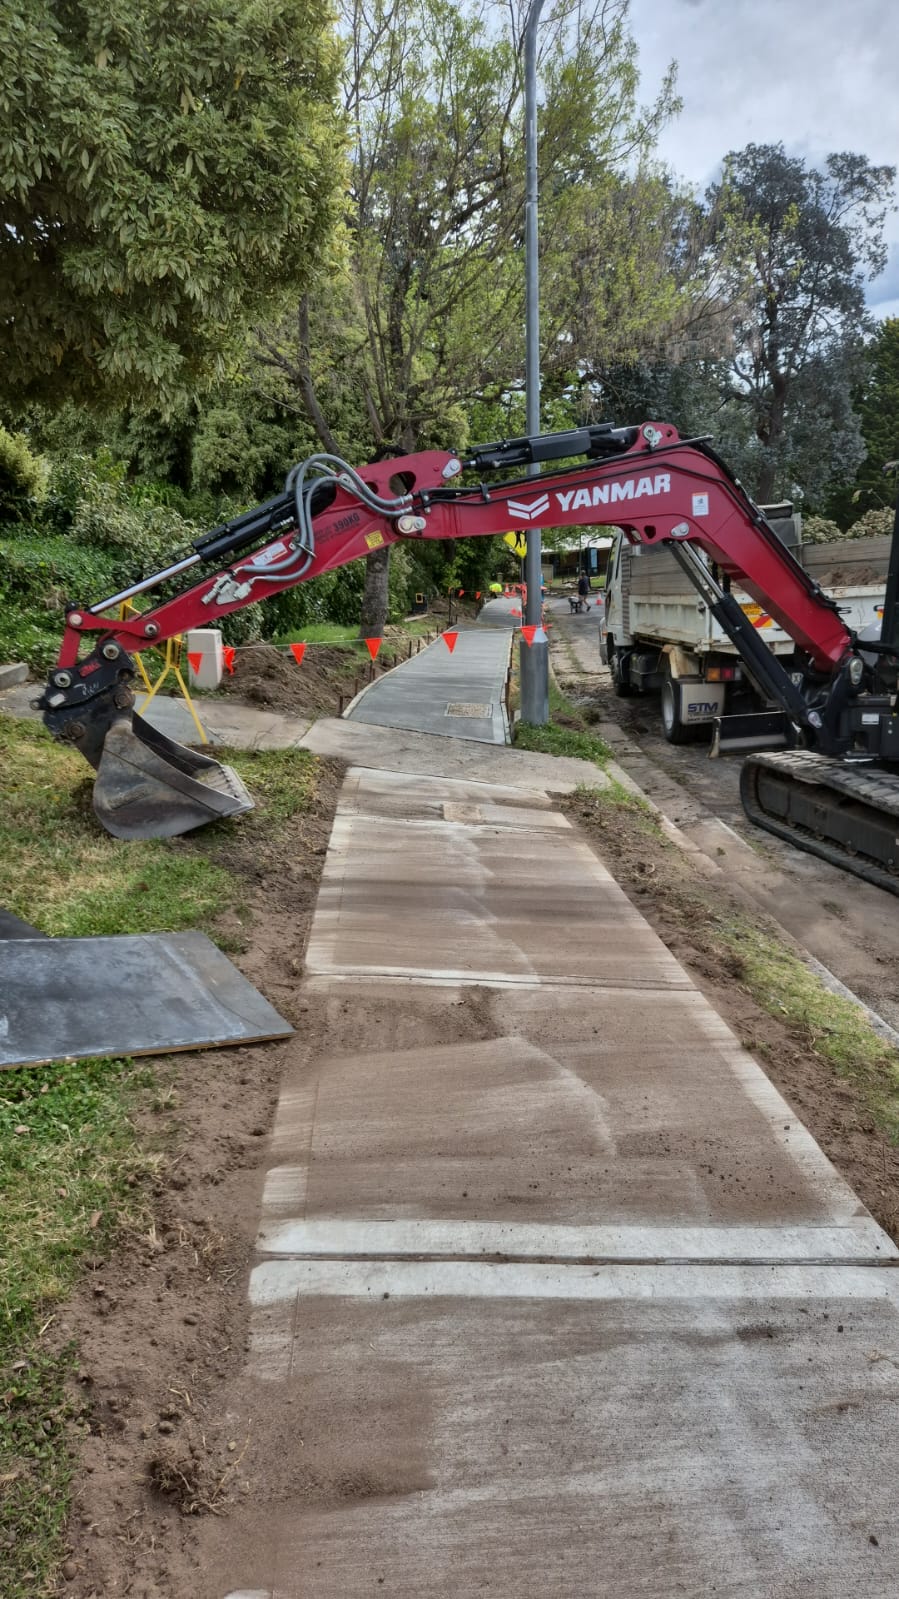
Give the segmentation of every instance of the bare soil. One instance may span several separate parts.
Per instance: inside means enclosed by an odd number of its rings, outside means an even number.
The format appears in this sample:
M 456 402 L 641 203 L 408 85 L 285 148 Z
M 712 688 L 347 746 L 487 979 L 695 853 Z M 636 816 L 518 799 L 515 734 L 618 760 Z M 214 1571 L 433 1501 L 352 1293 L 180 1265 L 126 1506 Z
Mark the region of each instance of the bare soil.
M 289 649 L 263 643 L 241 646 L 235 653 L 232 672 L 226 673 L 216 694 L 239 698 L 242 702 L 301 718 L 339 715 L 340 700 L 349 698 L 373 675 L 389 670 L 426 642 L 410 636 L 401 626 L 387 625 L 374 666 L 365 652 L 349 645 L 308 644 L 299 666 Z M 448 602 L 443 598 L 432 606 L 433 633 L 448 623 Z M 476 614 L 478 607 L 454 601 L 454 619 L 464 623 Z
M 355 674 L 362 675 L 362 664 L 357 654 L 350 649 L 318 644 L 308 646 L 299 666 L 291 653 L 267 644 L 241 647 L 235 654 L 232 673 L 226 673 L 218 692 L 246 703 L 298 717 L 337 714 L 340 695 L 351 693 Z
M 58 1313 L 54 1331 L 60 1347 L 74 1343 L 80 1359 L 75 1398 L 85 1432 L 60 1592 L 84 1599 L 128 1594 L 135 1599 L 177 1599 L 193 1561 L 191 1525 L 197 1515 L 217 1515 L 242 1494 L 251 1442 L 247 1422 L 228 1411 L 226 1395 L 243 1362 L 246 1319 L 245 1280 L 252 1248 L 259 1187 L 287 1044 L 277 1043 L 172 1056 L 158 1065 L 161 1089 L 141 1131 L 148 1143 L 164 1149 L 164 1160 L 149 1200 L 153 1220 L 143 1235 L 123 1239 L 113 1258 L 90 1261 L 82 1287 Z M 249 948 L 233 960 L 287 1019 L 302 1027 L 304 1009 L 296 999 L 308 931 L 342 774 L 338 763 L 324 763 L 313 811 L 273 830 L 267 842 L 235 834 L 217 846 L 217 859 L 242 879 L 254 918 Z

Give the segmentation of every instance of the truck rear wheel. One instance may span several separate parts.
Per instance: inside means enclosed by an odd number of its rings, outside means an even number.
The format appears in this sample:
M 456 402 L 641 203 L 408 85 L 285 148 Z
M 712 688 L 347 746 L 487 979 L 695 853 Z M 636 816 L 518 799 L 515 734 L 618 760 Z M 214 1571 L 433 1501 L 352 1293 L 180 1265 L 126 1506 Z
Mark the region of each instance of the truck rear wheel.
M 622 698 L 631 697 L 633 693 L 627 670 L 627 657 L 622 658 L 620 650 L 614 645 L 613 641 L 609 638 L 608 649 L 608 659 L 613 688 L 615 695 Z
M 681 700 L 678 680 L 671 675 L 670 664 L 666 664 L 665 672 L 661 688 L 661 715 L 664 735 L 667 742 L 674 745 L 682 745 L 693 741 L 695 737 L 695 729 L 683 721 L 681 713 Z

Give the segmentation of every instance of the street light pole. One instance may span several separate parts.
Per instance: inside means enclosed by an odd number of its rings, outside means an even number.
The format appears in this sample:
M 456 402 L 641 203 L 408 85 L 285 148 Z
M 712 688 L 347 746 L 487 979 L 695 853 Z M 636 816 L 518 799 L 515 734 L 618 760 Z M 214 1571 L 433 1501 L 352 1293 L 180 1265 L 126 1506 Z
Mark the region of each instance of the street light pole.
M 536 31 L 544 0 L 531 0 L 524 31 L 525 74 L 524 78 L 526 185 L 525 227 L 526 320 L 526 433 L 532 436 L 540 432 L 539 297 L 538 253 L 538 212 L 536 65 Z M 544 634 L 529 647 L 522 638 L 520 648 L 521 720 L 543 726 L 549 719 L 548 692 L 548 643 Z M 525 624 L 540 626 L 542 614 L 541 535 L 539 529 L 528 529 L 525 566 L 526 596 Z M 539 463 L 528 465 L 528 475 L 539 475 Z

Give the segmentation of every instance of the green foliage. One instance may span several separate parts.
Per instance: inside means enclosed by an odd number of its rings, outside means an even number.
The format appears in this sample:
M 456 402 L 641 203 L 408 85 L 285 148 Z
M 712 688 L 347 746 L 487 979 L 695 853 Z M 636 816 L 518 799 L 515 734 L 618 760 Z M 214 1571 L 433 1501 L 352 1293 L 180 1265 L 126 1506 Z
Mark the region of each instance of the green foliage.
M 866 453 L 865 457 L 851 481 L 839 485 L 828 499 L 826 509 L 844 527 L 868 511 L 894 507 L 896 501 L 898 480 L 894 471 L 886 470 L 899 456 L 899 318 L 889 318 L 880 325 L 867 350 L 868 362 L 864 379 L 854 397 Z
M 37 396 L 55 405 L 69 395 L 171 402 L 195 388 L 285 291 L 300 292 L 331 245 L 342 187 L 342 129 L 335 107 L 340 55 L 330 9 L 316 0 L 128 0 L 113 7 L 67 0 L 51 7 L 42 0 L 1 0 L 0 33 L 5 82 L 0 107 L 0 380 L 15 405 Z
M 47 480 L 44 501 L 30 506 L 30 519 L 0 530 L 0 655 L 28 662 L 35 670 L 43 671 L 57 655 L 65 602 L 94 603 L 163 565 L 203 530 L 172 508 L 155 503 L 153 495 L 126 482 L 124 466 L 103 450 L 93 457 L 71 454 L 40 464 Z
M 603 768 L 611 753 L 601 738 L 586 731 L 558 725 L 551 722 L 541 726 L 520 722 L 515 727 L 515 746 L 520 749 L 585 760 Z
M 44 463 L 32 453 L 27 438 L 20 433 L 10 433 L 0 424 L 0 522 L 22 517 L 33 503 L 43 498 L 46 487 L 46 469 Z
M 868 510 L 850 527 L 848 536 L 854 539 L 892 536 L 895 520 L 895 511 L 891 506 L 878 509 L 874 508 Z
M 802 542 L 812 544 L 833 542 L 844 536 L 837 523 L 827 518 L 818 516 L 810 516 L 802 518 Z
M 802 538 L 804 543 L 826 543 L 835 541 L 877 538 L 891 536 L 893 531 L 895 515 L 893 510 L 884 508 L 867 512 L 847 528 L 842 528 L 835 520 L 816 516 L 804 517 L 802 523 Z
M 864 156 L 847 153 L 830 154 L 818 169 L 786 154 L 783 145 L 750 145 L 725 157 L 723 181 L 708 192 L 709 206 L 717 221 L 714 245 L 722 263 L 721 290 L 733 306 L 734 353 L 726 397 L 731 407 L 744 410 L 749 424 L 745 460 L 735 463 L 757 498 L 764 502 L 791 493 L 796 482 L 812 504 L 820 499 L 831 480 L 850 474 L 864 452 L 850 398 L 861 375 L 861 341 L 869 326 L 864 297 L 865 279 L 879 274 L 886 260 L 882 226 L 893 196 L 895 168 L 872 165 Z

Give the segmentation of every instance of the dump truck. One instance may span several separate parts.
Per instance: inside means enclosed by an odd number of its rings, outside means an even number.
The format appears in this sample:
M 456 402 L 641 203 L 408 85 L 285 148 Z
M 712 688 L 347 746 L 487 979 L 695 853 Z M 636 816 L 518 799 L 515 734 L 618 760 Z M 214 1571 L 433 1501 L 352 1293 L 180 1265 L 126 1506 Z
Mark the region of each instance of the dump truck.
M 779 707 L 768 705 L 741 659 L 740 652 L 717 621 L 670 550 L 633 544 L 619 531 L 612 547 L 599 640 L 600 660 L 610 668 L 614 689 L 619 696 L 658 694 L 662 732 L 672 745 L 711 739 L 714 752 L 783 747 L 787 740 L 780 724 Z M 761 508 L 766 520 L 821 589 L 834 600 L 848 626 L 857 633 L 881 626 L 891 539 L 871 538 L 820 544 L 802 542 L 801 517 L 788 502 Z M 736 585 L 731 590 L 749 621 L 789 671 L 797 648 L 789 632 L 766 607 Z M 773 719 L 763 716 L 771 708 Z

